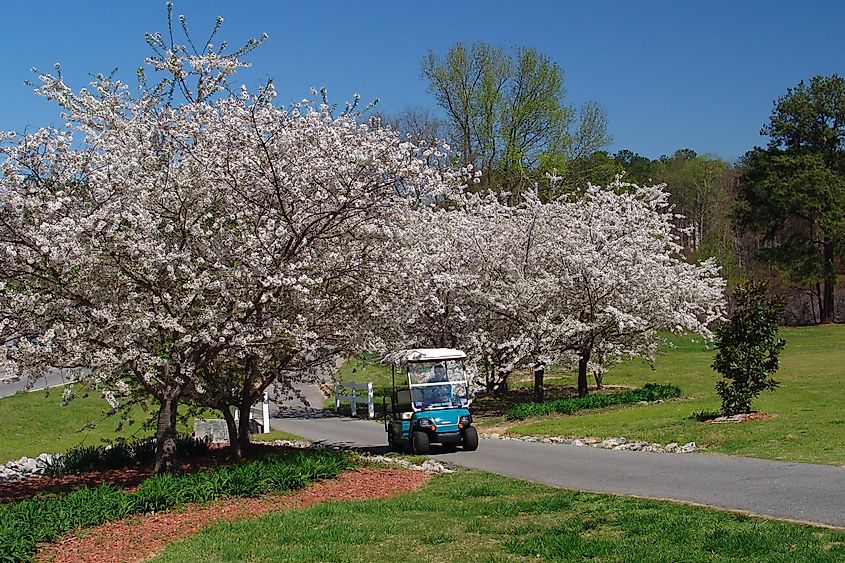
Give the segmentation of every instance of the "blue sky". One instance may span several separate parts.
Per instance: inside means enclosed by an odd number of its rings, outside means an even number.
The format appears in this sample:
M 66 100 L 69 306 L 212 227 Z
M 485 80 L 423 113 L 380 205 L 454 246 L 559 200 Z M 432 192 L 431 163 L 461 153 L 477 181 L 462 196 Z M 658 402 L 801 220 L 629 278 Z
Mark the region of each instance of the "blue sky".
M 732 160 L 765 141 L 758 133 L 771 111 L 774 100 L 797 82 L 817 74 L 845 74 L 845 2 L 752 1 L 666 2 L 463 1 L 374 1 L 318 2 L 175 0 L 175 13 L 185 13 L 196 36 L 204 38 L 218 14 L 226 19 L 221 36 L 234 45 L 266 31 L 271 38 L 250 57 L 255 66 L 239 79 L 252 87 L 272 75 L 284 102 L 308 97 L 310 86 L 327 87 L 333 100 L 344 101 L 357 92 L 366 100 L 380 98 L 379 111 L 392 114 L 407 106 L 436 107 L 419 76 L 419 61 L 430 48 L 442 54 L 456 42 L 486 41 L 502 46 L 533 46 L 561 65 L 566 75 L 567 101 L 577 104 L 593 98 L 608 111 L 613 152 L 624 147 L 652 158 L 686 147 Z M 60 122 L 56 108 L 32 94 L 22 81 L 31 78 L 30 66 L 50 71 L 54 62 L 61 62 L 66 79 L 76 88 L 87 85 L 89 74 L 119 69 L 119 75 L 128 82 L 149 52 L 142 33 L 166 30 L 164 0 L 78 0 L 3 0 L 0 31 L 0 129 L 16 131 Z

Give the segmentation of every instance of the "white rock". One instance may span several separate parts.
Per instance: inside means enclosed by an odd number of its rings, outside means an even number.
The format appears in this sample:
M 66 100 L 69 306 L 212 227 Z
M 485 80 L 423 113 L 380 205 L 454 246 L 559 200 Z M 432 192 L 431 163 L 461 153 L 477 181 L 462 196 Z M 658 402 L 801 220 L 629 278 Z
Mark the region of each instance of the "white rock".
M 626 444 L 626 440 L 623 436 L 619 438 L 609 438 L 601 442 L 601 448 L 614 448 L 618 446 Z
M 689 442 L 681 447 L 678 452 L 685 453 L 689 453 L 697 450 L 697 446 L 695 442 Z
M 664 451 L 668 452 L 669 453 L 673 452 L 677 449 L 679 445 L 673 442 L 668 444 L 664 447 Z
M 583 441 L 579 439 L 576 439 L 571 442 L 572 445 L 582 447 L 586 445 Z

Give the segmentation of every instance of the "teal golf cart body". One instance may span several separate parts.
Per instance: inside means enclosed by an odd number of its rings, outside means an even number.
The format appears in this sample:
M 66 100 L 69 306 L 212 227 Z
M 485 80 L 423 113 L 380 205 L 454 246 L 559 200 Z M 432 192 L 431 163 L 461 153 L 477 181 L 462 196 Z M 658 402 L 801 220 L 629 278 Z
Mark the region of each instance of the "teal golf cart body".
M 385 425 L 390 449 L 400 452 L 408 447 L 416 454 L 428 454 L 431 444 L 439 444 L 446 449 L 454 449 L 460 446 L 466 451 L 474 451 L 478 446 L 478 434 L 472 423 L 472 416 L 469 407 L 469 388 L 465 363 L 467 354 L 460 350 L 443 348 L 405 350 L 388 355 L 392 371 L 392 390 L 390 407 L 386 410 Z

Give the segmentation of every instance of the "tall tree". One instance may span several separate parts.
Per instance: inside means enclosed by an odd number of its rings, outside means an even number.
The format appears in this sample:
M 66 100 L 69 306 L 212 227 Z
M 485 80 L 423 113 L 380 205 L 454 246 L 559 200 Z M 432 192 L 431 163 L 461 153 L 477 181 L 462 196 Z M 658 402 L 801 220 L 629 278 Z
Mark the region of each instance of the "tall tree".
M 456 147 L 462 164 L 471 164 L 483 171 L 483 187 L 516 193 L 534 183 L 531 174 L 544 154 L 559 153 L 567 160 L 588 156 L 609 142 L 606 113 L 594 102 L 587 102 L 579 112 L 571 105 L 565 104 L 564 77 L 563 70 L 546 56 L 531 48 L 517 47 L 510 53 L 487 43 L 479 42 L 468 46 L 462 43 L 455 44 L 444 57 L 431 50 L 422 62 L 421 73 L 438 103 L 447 113 L 452 143 Z
M 417 203 L 416 193 L 431 199 L 449 188 L 451 174 L 428 165 L 416 147 L 391 130 L 361 125 L 350 114 L 335 118 L 318 102 L 279 107 L 272 81 L 252 93 L 245 87 L 236 93 L 227 80 L 247 64 L 240 59 L 245 50 L 226 53 L 209 45 L 196 49 L 175 45 L 158 34 L 147 36 L 160 55 L 148 61 L 167 78 L 134 94 L 126 84 L 101 75 L 86 89 L 75 93 L 59 75 L 41 74 L 38 93 L 57 102 L 65 115 L 66 129 L 43 129 L 19 137 L 4 133 L 0 141 L 0 338 L 27 335 L 22 346 L 7 350 L 20 376 L 37 376 L 50 366 L 87 368 L 86 378 L 109 388 L 128 378 L 158 401 L 157 471 L 175 471 L 174 440 L 177 406 L 186 401 L 227 409 L 233 404 L 244 412 L 274 380 L 298 374 L 331 354 L 356 350 L 367 336 L 366 313 L 378 304 L 381 286 L 389 282 L 375 267 L 383 255 L 382 242 L 391 238 L 390 221 Z
M 622 149 L 616 153 L 613 157 L 616 162 L 621 165 L 625 173 L 625 180 L 642 185 L 648 184 L 652 182 L 654 175 L 654 170 L 655 164 L 648 158 L 640 155 L 628 149 Z
M 808 84 L 802 81 L 776 101 L 769 123 L 762 128 L 761 134 L 771 137 L 767 149 L 757 148 L 744 155 L 745 168 L 740 180 L 740 196 L 737 206 L 737 214 L 743 222 L 761 232 L 769 243 L 763 252 L 788 278 L 817 286 L 819 317 L 822 322 L 832 322 L 834 314 L 834 290 L 837 270 L 836 259 L 845 257 L 845 79 L 835 75 L 829 77 L 814 76 Z

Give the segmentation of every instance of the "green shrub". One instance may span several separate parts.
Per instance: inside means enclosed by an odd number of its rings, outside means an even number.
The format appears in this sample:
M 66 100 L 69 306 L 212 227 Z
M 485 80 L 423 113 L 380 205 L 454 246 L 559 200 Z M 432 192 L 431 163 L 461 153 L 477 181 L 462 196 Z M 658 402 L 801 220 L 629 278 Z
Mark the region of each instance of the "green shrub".
M 644 401 L 649 402 L 671 398 L 675 398 L 681 396 L 681 390 L 677 386 L 648 383 L 642 388 L 609 394 L 594 394 L 583 397 L 573 397 L 541 403 L 524 403 L 513 407 L 507 411 L 507 420 L 521 420 L 529 417 L 553 414 L 571 414 L 581 410 L 603 408 L 623 404 L 635 403 Z
M 99 487 L 80 489 L 58 498 L 28 500 L 0 507 L 0 561 L 24 561 L 30 559 L 38 543 L 50 541 L 76 528 L 93 526 L 133 514 L 163 511 L 188 502 L 207 502 L 221 497 L 256 496 L 275 491 L 288 491 L 300 488 L 309 482 L 333 477 L 351 466 L 350 458 L 345 454 L 328 450 L 320 450 L 271 456 L 264 459 L 234 466 L 226 466 L 189 475 L 177 476 L 168 475 L 151 478 L 143 482 L 133 494 L 106 484 Z
M 716 383 L 716 391 L 722 400 L 722 413 L 726 415 L 746 414 L 751 412 L 751 402 L 764 390 L 773 391 L 780 384 L 772 378 L 779 366 L 779 356 L 785 345 L 785 341 L 779 337 L 778 324 L 779 317 L 786 303 L 782 297 L 768 298 L 767 283 L 758 281 L 750 281 L 737 287 L 734 296 L 736 305 L 729 321 L 718 326 L 715 331 L 717 351 L 711 368 L 724 377 Z
M 81 446 L 74 448 L 59 456 L 54 460 L 50 470 L 52 475 L 62 475 L 72 473 L 80 473 L 93 470 L 114 469 L 138 466 L 153 460 L 155 456 L 156 442 L 155 437 L 151 437 L 132 441 L 119 440 L 110 445 L 88 446 Z M 176 444 L 177 457 L 192 457 L 208 453 L 209 440 L 184 435 L 177 437 Z

